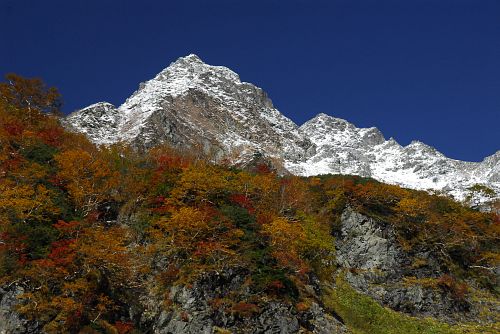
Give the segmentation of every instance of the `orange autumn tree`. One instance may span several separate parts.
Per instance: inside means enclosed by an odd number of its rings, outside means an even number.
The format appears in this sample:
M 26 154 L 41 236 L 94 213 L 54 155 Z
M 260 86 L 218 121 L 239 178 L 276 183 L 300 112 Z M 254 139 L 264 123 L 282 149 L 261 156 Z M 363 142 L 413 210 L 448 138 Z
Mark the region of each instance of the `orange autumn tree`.
M 113 189 L 117 186 L 120 181 L 118 172 L 112 169 L 110 162 L 101 158 L 98 150 L 91 152 L 81 149 L 73 149 L 58 154 L 54 157 L 59 170 L 56 176 L 61 185 L 67 190 L 69 195 L 84 217 L 97 208 L 98 204 L 111 197 Z
M 126 230 L 117 226 L 107 229 L 93 224 L 92 228 L 80 223 L 59 221 L 55 226 L 60 234 L 60 239 L 52 244 L 51 250 L 47 258 L 33 261 L 30 266 L 20 272 L 22 278 L 37 288 L 25 293 L 19 297 L 24 301 L 19 310 L 25 317 L 42 320 L 45 324 L 43 328 L 46 333 L 72 332 L 88 323 L 99 323 L 100 319 L 108 317 L 119 311 L 119 302 L 126 290 L 137 283 L 132 259 L 134 258 L 127 246 L 128 242 Z
M 5 224 L 9 217 L 22 222 L 34 221 L 43 222 L 49 220 L 58 214 L 59 210 L 56 205 L 52 202 L 52 192 L 42 184 L 35 185 L 23 184 L 19 185 L 9 180 L 0 180 L 0 220 Z
M 50 180 L 53 175 L 53 169 L 50 164 L 58 148 L 64 133 L 56 117 L 60 103 L 59 96 L 56 89 L 47 87 L 40 79 L 27 79 L 11 74 L 6 77 L 6 82 L 0 82 L 0 274 L 13 272 L 24 265 L 31 259 L 38 258 L 46 255 L 49 244 L 54 238 L 54 233 L 50 223 L 65 212 L 64 198 Z
M 283 217 L 275 217 L 268 223 L 267 223 L 262 226 L 264 234 L 269 237 L 273 256 L 277 259 L 278 263 L 285 268 L 299 269 L 304 265 L 299 256 L 299 248 L 304 241 L 306 236 L 301 224 L 297 221 L 291 221 Z
M 154 250 L 167 257 L 176 265 L 181 266 L 188 263 L 192 270 L 195 264 L 199 265 L 198 271 L 206 266 L 210 268 L 221 268 L 235 263 L 237 256 L 234 247 L 240 242 L 239 238 L 243 235 L 242 231 L 234 227 L 232 223 L 213 208 L 207 207 L 201 208 L 184 207 L 171 211 L 169 217 L 163 217 L 153 224 L 152 235 L 155 241 Z
M 227 192 L 231 190 L 231 173 L 222 167 L 213 165 L 202 161 L 189 166 L 183 170 L 171 193 L 171 198 L 169 202 L 173 205 L 186 204 L 198 206 L 207 204 L 211 205 L 215 205 L 224 199 Z
M 24 78 L 16 74 L 10 73 L 5 76 L 6 82 L 0 83 L 0 95 L 2 100 L 8 107 L 9 111 L 13 114 L 24 124 L 33 125 L 42 120 L 44 113 L 59 114 L 61 104 L 60 95 L 56 88 L 52 87 L 47 87 L 41 79 L 37 78 Z
M 283 215 L 284 213 L 293 214 L 296 210 L 308 211 L 310 208 L 310 204 L 308 200 L 309 196 L 309 190 L 308 185 L 301 177 L 295 176 L 288 176 L 282 178 L 280 184 L 280 211 Z

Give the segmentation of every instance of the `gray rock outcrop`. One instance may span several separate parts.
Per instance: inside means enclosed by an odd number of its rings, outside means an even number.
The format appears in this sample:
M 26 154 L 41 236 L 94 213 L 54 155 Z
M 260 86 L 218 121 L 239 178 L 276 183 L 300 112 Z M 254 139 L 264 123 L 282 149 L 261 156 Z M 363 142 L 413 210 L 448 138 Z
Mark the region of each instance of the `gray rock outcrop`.
M 336 244 L 337 250 L 337 261 L 339 265 L 345 268 L 353 268 L 365 270 L 378 270 L 389 274 L 395 274 L 400 270 L 403 262 L 407 261 L 396 240 L 394 232 L 390 227 L 374 220 L 349 208 L 343 212 L 341 219 L 341 234 L 337 240 Z
M 435 258 L 432 252 L 420 252 L 416 254 L 409 254 L 402 249 L 397 240 L 395 231 L 391 225 L 356 212 L 349 207 L 342 213 L 340 230 L 336 240 L 337 263 L 344 272 L 347 282 L 358 291 L 370 296 L 384 305 L 396 310 L 416 316 L 432 316 L 447 322 L 453 322 L 466 319 L 475 320 L 478 310 L 470 299 L 457 299 L 449 292 L 434 286 L 425 285 L 416 280 L 412 282 L 404 279 L 417 277 L 437 279 L 446 274 L 445 265 Z M 425 268 L 416 268 L 411 265 L 415 258 L 425 259 L 426 264 Z
M 250 298 L 252 293 L 244 283 L 250 273 L 241 269 L 228 269 L 222 272 L 212 272 L 204 274 L 190 286 L 174 286 L 170 289 L 169 296 L 173 307 L 166 308 L 160 307 L 161 303 L 150 297 L 144 297 L 142 301 L 145 310 L 142 319 L 142 324 L 151 324 L 152 332 L 160 334 L 221 333 L 225 331 L 231 333 L 293 334 L 307 331 L 317 334 L 325 334 L 346 333 L 346 327 L 331 315 L 326 312 L 318 303 L 313 303 L 307 311 L 299 312 L 295 310 L 293 306 L 287 302 L 276 300 L 270 300 L 264 304 L 259 305 L 258 309 L 245 315 L 234 312 L 224 307 L 214 307 L 212 301 L 237 294 L 242 298 Z
M 19 304 L 19 296 L 24 293 L 24 289 L 20 286 L 13 284 L 14 285 L 0 287 L 0 334 L 24 334 L 39 333 L 36 323 L 30 322 L 20 316 L 16 309 Z

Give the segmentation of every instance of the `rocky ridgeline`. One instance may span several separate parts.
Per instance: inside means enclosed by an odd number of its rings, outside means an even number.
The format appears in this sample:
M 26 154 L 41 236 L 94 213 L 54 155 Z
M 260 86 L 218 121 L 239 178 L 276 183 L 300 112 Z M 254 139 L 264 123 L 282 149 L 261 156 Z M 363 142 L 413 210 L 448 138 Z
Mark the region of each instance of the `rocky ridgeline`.
M 377 128 L 358 128 L 344 120 L 321 114 L 299 127 L 275 108 L 263 90 L 249 83 L 242 82 L 237 74 L 225 67 L 207 65 L 194 54 L 178 59 L 151 80 L 141 84 L 138 90 L 119 107 L 103 102 L 92 105 L 69 115 L 64 121 L 68 128 L 84 133 L 96 144 L 109 144 L 119 142 L 128 142 L 139 148 L 148 148 L 161 143 L 166 143 L 181 148 L 195 148 L 217 159 L 229 159 L 238 165 L 245 165 L 257 155 L 267 157 L 283 172 L 288 171 L 297 175 L 342 174 L 351 174 L 374 178 L 380 181 L 416 189 L 432 189 L 446 192 L 460 199 L 465 197 L 466 189 L 475 184 L 484 184 L 500 193 L 500 151 L 480 163 L 460 161 L 448 158 L 433 148 L 416 140 L 404 148 L 393 139 L 386 140 Z

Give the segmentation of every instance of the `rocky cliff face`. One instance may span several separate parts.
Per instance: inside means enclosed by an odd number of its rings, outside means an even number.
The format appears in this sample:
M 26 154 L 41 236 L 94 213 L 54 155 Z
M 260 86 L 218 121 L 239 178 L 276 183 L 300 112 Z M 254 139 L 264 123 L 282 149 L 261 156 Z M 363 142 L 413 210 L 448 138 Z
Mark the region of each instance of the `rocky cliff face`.
M 352 287 L 376 300 L 380 303 L 395 310 L 415 316 L 432 317 L 451 323 L 463 321 L 477 321 L 482 310 L 488 310 L 495 314 L 500 314 L 499 305 L 495 302 L 489 303 L 485 300 L 480 302 L 472 298 L 461 298 L 447 288 L 440 287 L 440 281 L 448 273 L 447 264 L 440 258 L 435 249 L 413 249 L 410 253 L 402 248 L 392 227 L 384 222 L 363 215 L 348 207 L 342 214 L 340 231 L 336 238 L 337 260 L 340 269 L 345 271 L 346 279 Z M 481 321 L 496 321 L 486 318 Z
M 169 310 L 162 310 L 159 305 L 150 299 L 144 298 L 143 301 L 148 309 L 152 326 L 152 332 L 161 334 L 202 333 L 262 333 L 269 334 L 274 333 L 289 334 L 302 332 L 307 329 L 309 333 L 320 334 L 327 334 L 346 333 L 346 328 L 340 321 L 327 312 L 317 303 L 313 303 L 307 311 L 297 312 L 291 303 L 275 301 L 270 301 L 261 307 L 244 311 L 236 311 L 228 312 L 227 306 L 214 303 L 230 296 L 238 295 L 243 298 L 251 298 L 251 293 L 244 284 L 250 273 L 241 269 L 230 269 L 220 273 L 208 273 L 202 277 L 189 287 L 173 287 L 170 291 L 169 297 L 175 306 Z
M 95 104 L 69 115 L 63 122 L 71 129 L 84 133 L 95 143 L 104 144 L 127 142 L 139 148 L 148 148 L 164 142 L 180 148 L 197 148 L 217 159 L 224 158 L 243 165 L 257 155 L 265 156 L 292 173 L 305 176 L 331 173 L 352 174 L 375 178 L 380 181 L 412 188 L 442 190 L 462 199 L 468 187 L 476 183 L 483 184 L 500 192 L 500 151 L 478 163 L 459 161 L 448 158 L 433 148 L 418 141 L 404 147 L 392 139 L 386 140 L 377 128 L 358 128 L 344 120 L 321 114 L 299 127 L 275 108 L 263 90 L 249 83 L 242 82 L 237 74 L 225 67 L 207 65 L 195 55 L 190 55 L 177 60 L 151 80 L 141 84 L 138 90 L 119 107 L 103 102 Z

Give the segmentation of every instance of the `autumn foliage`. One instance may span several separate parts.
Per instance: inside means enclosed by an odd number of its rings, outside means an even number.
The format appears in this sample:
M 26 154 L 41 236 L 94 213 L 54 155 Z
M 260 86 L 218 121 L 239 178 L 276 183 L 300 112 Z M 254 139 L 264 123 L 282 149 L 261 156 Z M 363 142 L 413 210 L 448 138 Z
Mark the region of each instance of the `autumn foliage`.
M 260 298 L 292 299 L 299 304 L 311 272 L 326 278 L 334 269 L 334 238 L 340 213 L 348 205 L 365 214 L 382 219 L 395 227 L 401 245 L 410 252 L 425 248 L 433 250 L 449 264 L 450 274 L 438 283 L 460 296 L 468 292 L 454 277 L 466 277 L 468 270 L 488 285 L 493 279 L 486 268 L 498 265 L 499 218 L 495 214 L 478 212 L 445 197 L 400 188 L 357 177 L 322 176 L 307 179 L 293 176 L 279 177 L 268 165 L 246 171 L 214 165 L 189 152 L 179 152 L 169 147 L 157 147 L 141 154 L 124 145 L 97 147 L 82 136 L 68 132 L 59 124 L 59 93 L 38 80 L 10 75 L 0 86 L 0 284 L 20 284 L 25 291 L 19 311 L 27 318 L 38 320 L 46 333 L 78 332 L 87 328 L 111 328 L 118 333 L 132 333 L 136 328 L 123 302 L 132 295 L 140 294 L 146 281 L 155 280 L 165 289 L 174 284 L 189 284 L 202 273 L 232 267 L 244 268 L 252 273 L 246 285 Z M 234 301 L 228 304 L 228 311 L 242 317 L 249 317 L 259 311 L 258 301 Z

